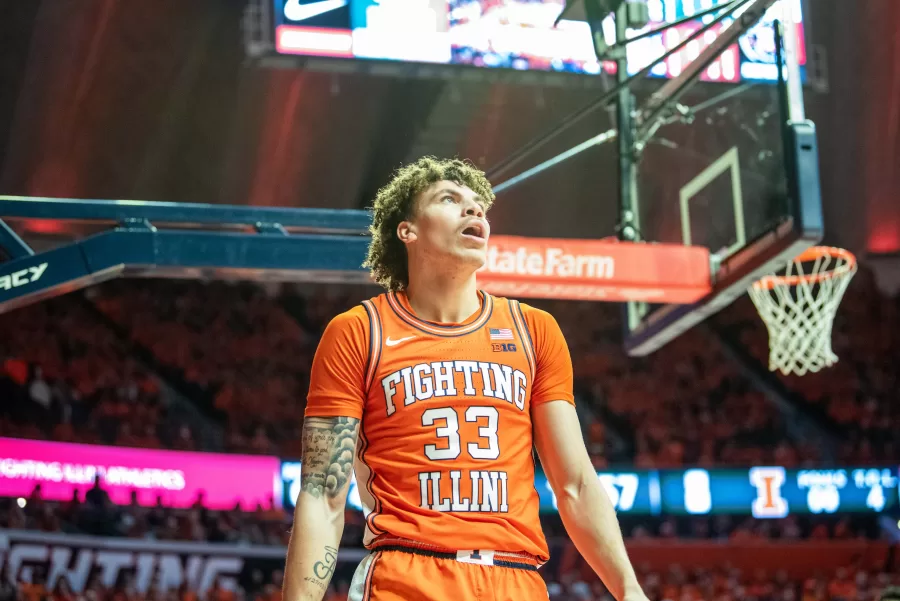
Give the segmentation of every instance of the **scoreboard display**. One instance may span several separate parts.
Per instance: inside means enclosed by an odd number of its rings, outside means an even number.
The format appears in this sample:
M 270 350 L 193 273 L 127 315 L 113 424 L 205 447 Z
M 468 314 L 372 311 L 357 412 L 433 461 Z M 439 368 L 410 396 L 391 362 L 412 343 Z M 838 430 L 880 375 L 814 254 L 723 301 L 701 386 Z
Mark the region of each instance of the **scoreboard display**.
M 791 469 L 774 466 L 762 466 L 745 469 L 701 469 L 619 472 L 602 472 L 597 474 L 618 512 L 634 514 L 697 515 L 731 514 L 761 518 L 781 518 L 791 514 L 873 513 L 896 512 L 900 507 L 900 493 L 898 489 L 898 472 L 896 468 Z M 551 512 L 556 509 L 556 500 L 544 476 L 539 474 L 536 487 L 541 497 L 541 508 Z
M 664 513 L 679 515 L 735 514 L 753 516 L 757 518 L 780 518 L 792 514 L 876 513 L 898 509 L 898 493 L 897 470 L 892 468 L 788 469 L 768 466 L 739 470 L 718 470 L 696 469 L 674 472 L 660 472 L 661 508 Z
M 658 481 L 652 477 L 652 472 L 634 471 L 636 472 L 598 472 L 598 478 L 606 491 L 612 504 L 618 512 L 640 514 L 660 514 L 660 506 L 658 500 Z M 557 512 L 557 499 L 546 477 L 542 474 L 537 474 L 535 487 L 539 494 L 541 510 L 545 512 Z
M 699 516 L 724 514 L 755 517 L 760 519 L 781 518 L 793 514 L 892 514 L 900 511 L 900 493 L 897 467 L 852 467 L 825 469 L 792 469 L 775 466 L 759 466 L 741 469 L 711 469 L 607 471 L 598 472 L 597 476 L 617 511 L 624 514 L 649 515 Z M 283 461 L 281 468 L 280 496 L 284 507 L 291 508 L 299 492 L 300 462 Z M 538 471 L 535 482 L 542 512 L 553 513 L 558 510 L 556 497 L 545 476 Z M 351 483 L 347 507 L 362 510 L 358 487 L 354 478 Z
M 553 71 L 592 75 L 615 72 L 615 63 L 596 59 L 587 22 L 563 20 L 556 24 L 566 0 L 271 0 L 274 4 L 275 47 L 278 54 L 452 65 L 525 71 Z M 802 0 L 778 0 L 761 20 L 714 62 L 701 76 L 704 81 L 729 82 L 776 80 L 774 20 L 782 18 L 786 9 L 797 26 L 799 62 L 805 79 L 806 53 Z M 674 47 L 714 18 L 709 15 L 635 42 L 628 47 L 629 69 L 635 73 Z M 631 31 L 632 36 L 687 17 L 719 4 L 728 4 L 727 0 L 648 0 L 650 23 L 646 29 Z M 727 19 L 662 63 L 650 75 L 663 78 L 676 77 L 732 20 Z M 604 33 L 610 45 L 614 40 L 614 23 L 611 15 L 604 23 Z

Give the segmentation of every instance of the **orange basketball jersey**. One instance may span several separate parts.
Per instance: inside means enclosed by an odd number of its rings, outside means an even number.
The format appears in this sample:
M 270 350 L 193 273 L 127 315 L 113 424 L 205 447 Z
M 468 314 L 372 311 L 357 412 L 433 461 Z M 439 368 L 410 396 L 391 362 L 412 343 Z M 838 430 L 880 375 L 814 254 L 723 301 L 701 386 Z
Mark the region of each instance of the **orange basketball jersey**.
M 571 362 L 566 344 L 555 320 L 547 313 L 514 301 L 481 293 L 481 309 L 462 324 L 440 324 L 418 320 L 403 293 L 385 293 L 335 318 L 325 330 L 313 363 L 306 415 L 322 417 L 348 416 L 362 419 L 354 469 L 366 518 L 365 546 L 375 549 L 399 538 L 447 550 L 483 549 L 528 554 L 544 562 L 549 552 L 539 522 L 539 500 L 534 485 L 531 408 L 540 403 L 558 400 L 573 402 Z

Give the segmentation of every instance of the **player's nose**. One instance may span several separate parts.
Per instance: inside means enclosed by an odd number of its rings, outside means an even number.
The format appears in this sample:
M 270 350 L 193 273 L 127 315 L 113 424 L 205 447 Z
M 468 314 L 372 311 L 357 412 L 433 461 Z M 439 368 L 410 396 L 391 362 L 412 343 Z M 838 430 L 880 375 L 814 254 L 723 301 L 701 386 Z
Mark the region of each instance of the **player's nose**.
M 466 216 L 474 216 L 480 218 L 484 218 L 484 210 L 481 204 L 471 199 L 467 199 L 464 206 Z

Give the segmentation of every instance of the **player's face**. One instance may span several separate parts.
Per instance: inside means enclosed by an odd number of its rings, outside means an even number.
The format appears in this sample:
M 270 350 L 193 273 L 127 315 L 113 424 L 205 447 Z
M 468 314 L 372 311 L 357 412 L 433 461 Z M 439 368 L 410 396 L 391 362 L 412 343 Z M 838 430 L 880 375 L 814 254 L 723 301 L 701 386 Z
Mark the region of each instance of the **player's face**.
M 420 193 L 414 201 L 414 216 L 408 221 L 402 222 L 398 228 L 398 235 L 407 245 L 408 253 L 418 253 L 427 260 L 443 261 L 455 259 L 476 270 L 485 264 L 490 227 L 485 217 L 484 201 L 473 191 L 467 187 L 451 181 L 440 181 L 431 185 Z

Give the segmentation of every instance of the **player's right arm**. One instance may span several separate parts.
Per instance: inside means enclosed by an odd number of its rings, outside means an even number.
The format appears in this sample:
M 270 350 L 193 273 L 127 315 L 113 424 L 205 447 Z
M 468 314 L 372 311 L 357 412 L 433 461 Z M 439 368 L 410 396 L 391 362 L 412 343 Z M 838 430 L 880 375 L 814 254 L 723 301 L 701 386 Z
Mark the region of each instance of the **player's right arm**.
M 305 419 L 302 436 L 301 488 L 295 508 L 293 529 L 288 547 L 283 596 L 286 601 L 319 601 L 323 598 L 336 564 L 339 543 L 344 527 L 344 511 L 352 473 L 355 450 L 359 427 L 359 419 L 350 417 L 316 418 Z
M 344 528 L 344 512 L 353 466 L 365 398 L 364 385 L 366 364 L 368 359 L 368 319 L 363 308 L 359 307 L 336 317 L 325 330 L 313 361 L 302 435 L 301 488 L 295 507 L 294 522 L 288 549 L 283 591 L 283 601 L 322 601 L 336 564 L 339 542 Z

